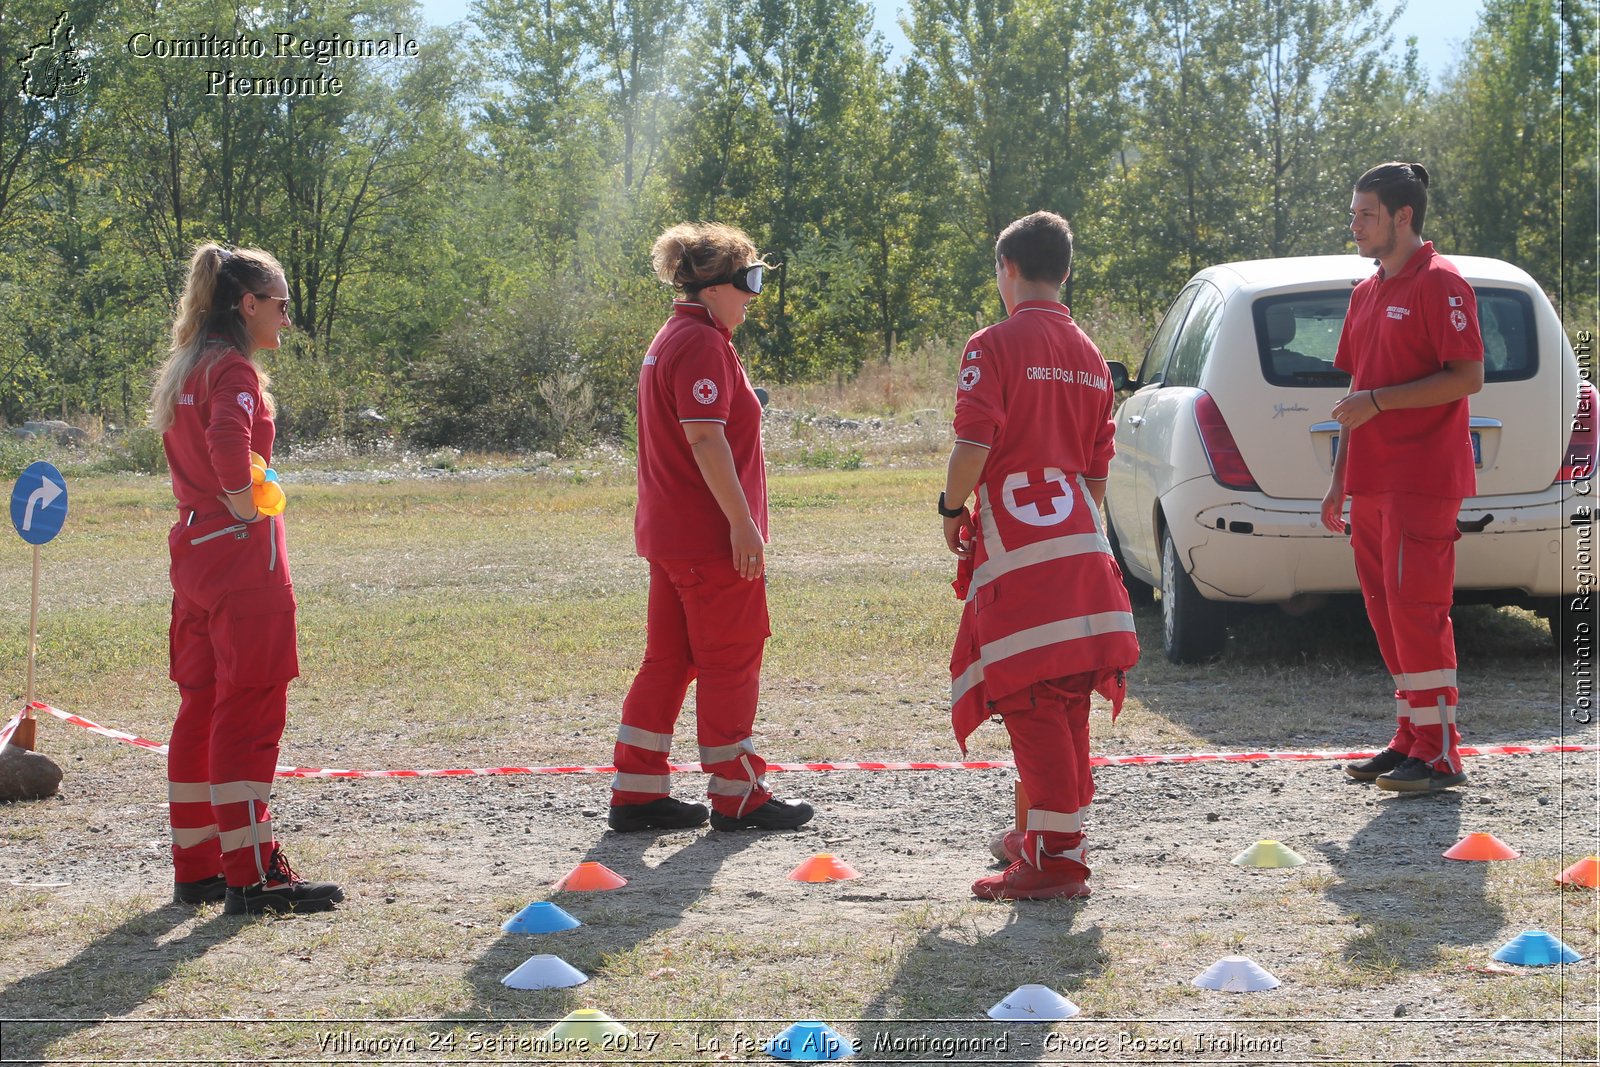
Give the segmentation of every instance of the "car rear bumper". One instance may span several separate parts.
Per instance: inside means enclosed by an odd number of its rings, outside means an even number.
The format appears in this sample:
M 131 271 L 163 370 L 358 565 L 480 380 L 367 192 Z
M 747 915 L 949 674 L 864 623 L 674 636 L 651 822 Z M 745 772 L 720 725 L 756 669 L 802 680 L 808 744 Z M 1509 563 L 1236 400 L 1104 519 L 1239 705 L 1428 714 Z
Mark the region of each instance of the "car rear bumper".
M 1284 602 L 1303 595 L 1358 592 L 1358 586 L 1348 537 L 1331 534 L 1320 525 L 1320 500 L 1290 500 L 1225 490 L 1207 476 L 1175 486 L 1161 503 L 1177 549 L 1184 557 L 1199 589 L 1208 599 L 1260 603 Z M 1594 524 L 1575 515 L 1580 505 L 1593 505 L 1593 497 L 1577 495 L 1569 484 L 1533 494 L 1471 498 L 1464 503 L 1460 516 L 1463 525 L 1476 525 L 1488 518 L 1480 532 L 1464 532 L 1457 545 L 1456 587 L 1461 590 L 1505 591 L 1506 599 L 1555 597 L 1577 593 L 1581 558 L 1594 559 Z

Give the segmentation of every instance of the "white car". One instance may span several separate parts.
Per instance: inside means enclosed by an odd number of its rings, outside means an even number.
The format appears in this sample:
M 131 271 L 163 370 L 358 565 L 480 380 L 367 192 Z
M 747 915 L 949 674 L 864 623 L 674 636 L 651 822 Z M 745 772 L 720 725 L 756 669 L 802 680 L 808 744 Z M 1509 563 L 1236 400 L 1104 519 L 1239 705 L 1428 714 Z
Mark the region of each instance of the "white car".
M 1134 598 L 1147 601 L 1160 590 L 1166 653 L 1173 662 L 1193 662 L 1218 654 L 1225 639 L 1223 606 L 1230 603 L 1280 604 L 1293 615 L 1317 606 L 1330 595 L 1359 591 L 1348 539 L 1328 532 L 1319 521 L 1340 429 L 1329 413 L 1350 380 L 1332 364 L 1353 286 L 1374 272 L 1373 261 L 1350 255 L 1240 262 L 1210 267 L 1195 275 L 1169 308 L 1133 381 L 1113 362 L 1112 375 L 1119 388 L 1136 390 L 1119 407 L 1106 499 L 1107 531 Z M 1578 506 L 1587 504 L 1595 453 L 1595 388 L 1581 379 L 1574 352 L 1547 297 L 1526 272 L 1496 259 L 1450 256 L 1477 293 L 1485 353 L 1485 386 L 1470 401 L 1478 495 L 1463 502 L 1457 551 L 1456 600 L 1525 605 L 1556 621 L 1575 594 Z

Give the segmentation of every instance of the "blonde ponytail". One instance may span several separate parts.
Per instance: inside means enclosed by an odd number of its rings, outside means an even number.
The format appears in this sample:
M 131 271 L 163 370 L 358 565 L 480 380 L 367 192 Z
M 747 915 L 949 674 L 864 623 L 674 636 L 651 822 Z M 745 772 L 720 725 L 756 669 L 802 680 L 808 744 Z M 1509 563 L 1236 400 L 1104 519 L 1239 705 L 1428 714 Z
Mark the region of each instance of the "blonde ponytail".
M 160 433 L 171 427 L 182 388 L 200 364 L 219 357 L 232 347 L 254 362 L 254 347 L 237 307 L 244 292 L 258 292 L 284 271 L 272 255 L 256 249 L 229 250 L 210 241 L 198 246 L 192 256 L 187 279 L 172 323 L 169 355 L 157 373 L 151 399 L 151 425 Z M 256 366 L 264 407 L 269 415 L 276 415 L 276 404 L 268 390 L 270 378 Z

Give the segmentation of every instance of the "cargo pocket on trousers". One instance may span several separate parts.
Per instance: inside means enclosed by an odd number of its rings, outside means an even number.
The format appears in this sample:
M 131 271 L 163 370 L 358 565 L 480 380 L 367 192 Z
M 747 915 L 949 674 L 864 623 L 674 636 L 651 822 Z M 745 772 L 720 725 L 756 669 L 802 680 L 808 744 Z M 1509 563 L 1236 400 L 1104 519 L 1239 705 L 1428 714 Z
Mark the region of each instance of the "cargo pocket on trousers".
M 224 595 L 212 619 L 212 633 L 219 679 L 236 686 L 267 686 L 289 681 L 299 675 L 295 619 L 296 604 L 292 586 L 282 585 L 235 591 Z
M 1445 538 L 1428 538 L 1409 533 L 1402 534 L 1401 554 L 1398 567 L 1397 587 L 1400 599 L 1405 602 L 1420 604 L 1450 604 L 1453 598 L 1454 560 L 1455 542 L 1462 536 L 1456 531 L 1452 536 Z

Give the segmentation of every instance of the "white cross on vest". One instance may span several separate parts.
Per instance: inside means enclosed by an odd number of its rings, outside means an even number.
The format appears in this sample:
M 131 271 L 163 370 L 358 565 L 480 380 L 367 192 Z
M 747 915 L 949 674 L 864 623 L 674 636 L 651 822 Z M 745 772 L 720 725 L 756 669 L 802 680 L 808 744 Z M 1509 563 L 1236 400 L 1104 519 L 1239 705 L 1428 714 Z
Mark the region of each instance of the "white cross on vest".
M 1052 467 L 1009 474 L 1003 484 L 1003 502 L 1008 512 L 1018 520 L 1032 526 L 1052 526 L 1064 522 L 1071 514 L 1074 504 L 1074 496 L 1064 471 Z

